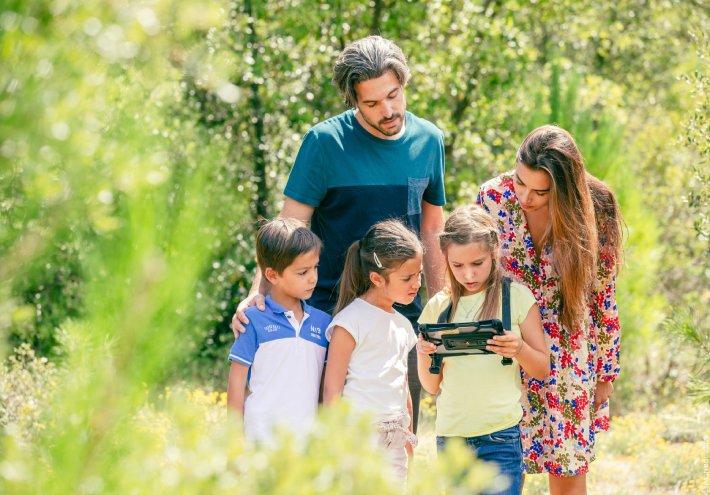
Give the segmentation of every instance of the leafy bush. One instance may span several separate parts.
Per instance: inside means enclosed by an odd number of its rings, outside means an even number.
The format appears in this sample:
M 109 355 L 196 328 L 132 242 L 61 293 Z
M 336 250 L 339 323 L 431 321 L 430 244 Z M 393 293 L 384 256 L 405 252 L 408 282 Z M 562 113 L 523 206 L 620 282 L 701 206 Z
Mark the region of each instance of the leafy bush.
M 5 494 L 26 493 L 47 489 L 53 493 L 196 493 L 223 490 L 239 494 L 306 493 L 338 494 L 401 493 L 401 483 L 392 477 L 384 453 L 378 449 L 368 418 L 351 414 L 343 404 L 324 410 L 312 434 L 300 443 L 283 431 L 275 447 L 265 448 L 246 443 L 236 418 L 226 411 L 226 393 L 187 388 L 183 385 L 169 388 L 155 398 L 146 397 L 146 402 L 122 424 L 126 429 L 110 433 L 121 436 L 122 452 L 115 459 L 109 471 L 103 471 L 90 464 L 82 467 L 73 489 L 54 489 L 51 460 L 40 442 L 32 443 L 45 428 L 39 417 L 46 421 L 53 416 L 43 400 L 55 393 L 62 373 L 47 365 L 45 358 L 35 358 L 25 346 L 9 360 L 10 367 L 0 376 L 4 399 L 0 408 L 0 416 L 8 433 L 4 440 L 3 450 L 5 459 L 0 465 L 0 487 Z M 428 491 L 454 493 L 478 493 L 492 478 L 495 469 L 474 461 L 464 446 L 454 446 L 441 456 L 413 469 L 408 485 L 409 493 Z M 18 385 L 12 388 L 7 385 L 11 380 Z

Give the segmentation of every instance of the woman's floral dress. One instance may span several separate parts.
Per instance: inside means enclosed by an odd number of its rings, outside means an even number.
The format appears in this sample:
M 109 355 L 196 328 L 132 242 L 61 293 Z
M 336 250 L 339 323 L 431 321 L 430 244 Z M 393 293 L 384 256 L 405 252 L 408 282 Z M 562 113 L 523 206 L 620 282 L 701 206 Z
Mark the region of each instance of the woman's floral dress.
M 600 251 L 597 286 L 589 299 L 589 317 L 580 327 L 587 331 L 570 331 L 559 323 L 560 295 L 558 277 L 553 264 L 551 246 L 545 245 L 538 258 L 521 208 L 515 195 L 512 173 L 507 173 L 489 181 L 482 186 L 477 202 L 499 221 L 502 252 L 501 262 L 504 273 L 514 280 L 527 286 L 533 293 L 540 308 L 546 340 L 551 348 L 551 373 L 547 380 L 536 380 L 523 373 L 524 394 L 522 399 L 524 414 L 521 425 L 526 470 L 530 473 L 546 472 L 559 476 L 573 476 L 585 474 L 593 458 L 596 433 L 609 428 L 609 411 L 607 402 L 595 413 L 593 396 L 597 381 L 613 381 L 619 374 L 620 328 L 615 297 L 614 256 L 604 250 L 604 234 L 600 231 Z

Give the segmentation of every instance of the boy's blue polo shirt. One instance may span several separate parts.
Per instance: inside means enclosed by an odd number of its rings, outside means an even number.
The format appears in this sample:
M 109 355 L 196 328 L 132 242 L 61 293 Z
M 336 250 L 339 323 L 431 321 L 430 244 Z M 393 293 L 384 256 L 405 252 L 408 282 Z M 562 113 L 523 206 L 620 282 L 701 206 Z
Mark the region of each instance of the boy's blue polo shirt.
M 291 311 L 287 311 L 269 296 L 264 299 L 266 308 L 263 312 L 254 307 L 245 310 L 249 321 L 245 332 L 236 339 L 230 351 L 229 361 L 249 367 L 249 387 L 250 393 L 245 402 L 244 421 L 246 437 L 252 440 L 268 440 L 275 425 L 282 425 L 296 432 L 302 432 L 309 427 L 316 414 L 320 384 L 328 343 L 325 337 L 325 331 L 332 318 L 328 314 L 303 303 L 304 316 L 299 325 Z
M 419 235 L 423 201 L 436 205 L 445 205 L 444 178 L 444 145 L 442 132 L 433 124 L 410 113 L 405 112 L 405 132 L 400 138 L 391 140 L 376 138 L 359 124 L 352 109 L 312 127 L 305 136 L 283 193 L 288 197 L 315 208 L 310 227 L 321 239 L 324 245 L 319 264 L 319 277 L 316 289 L 309 303 L 325 311 L 331 311 L 337 299 L 337 284 L 343 269 L 346 252 L 351 243 L 361 238 L 372 225 L 382 220 L 395 218 L 400 220 Z M 419 300 L 405 308 L 397 308 L 408 317 L 418 316 L 421 311 Z

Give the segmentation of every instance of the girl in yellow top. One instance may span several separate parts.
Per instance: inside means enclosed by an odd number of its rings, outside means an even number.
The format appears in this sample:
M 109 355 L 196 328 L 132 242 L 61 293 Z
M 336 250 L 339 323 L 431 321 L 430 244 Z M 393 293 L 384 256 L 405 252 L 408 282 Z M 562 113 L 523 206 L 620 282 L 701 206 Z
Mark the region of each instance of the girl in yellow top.
M 438 398 L 436 424 L 437 446 L 441 450 L 450 438 L 460 437 L 479 459 L 495 463 L 507 481 L 488 493 L 503 494 L 520 494 L 522 489 L 523 462 L 519 423 L 522 416 L 520 366 L 532 377 L 543 379 L 549 375 L 549 351 L 545 341 L 539 310 L 532 293 L 523 285 L 512 283 L 510 289 L 511 331 L 488 341 L 487 349 L 495 354 L 445 357 L 439 374 L 430 374 L 431 355 L 437 347 L 419 337 L 417 348 L 419 377 L 424 389 Z M 499 240 L 496 223 L 482 208 L 472 205 L 458 208 L 451 214 L 440 237 L 440 247 L 446 259 L 449 287 L 431 298 L 420 316 L 419 323 L 436 323 L 441 314 L 451 302 L 450 322 L 461 322 L 495 318 L 501 320 L 501 298 L 502 276 L 498 261 Z M 496 355 L 513 358 L 514 366 L 504 366 Z

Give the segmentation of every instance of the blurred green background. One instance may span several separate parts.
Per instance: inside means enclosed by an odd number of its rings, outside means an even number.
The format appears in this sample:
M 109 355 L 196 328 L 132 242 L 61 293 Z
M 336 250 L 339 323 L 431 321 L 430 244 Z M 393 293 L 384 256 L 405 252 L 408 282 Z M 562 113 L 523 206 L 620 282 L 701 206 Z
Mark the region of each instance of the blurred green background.
M 247 290 L 254 267 L 253 236 L 257 219 L 278 213 L 284 182 L 303 135 L 310 126 L 346 108 L 330 82 L 334 59 L 346 43 L 375 32 L 394 40 L 403 48 L 413 75 L 407 90 L 408 109 L 438 125 L 445 132 L 448 208 L 474 200 L 480 182 L 514 166 L 515 149 L 532 127 L 550 121 L 564 126 L 575 136 L 593 173 L 610 184 L 618 196 L 627 227 L 623 270 L 618 287 L 622 326 L 622 375 L 616 386 L 612 409 L 633 436 L 632 417 L 658 425 L 650 442 L 666 441 L 663 459 L 678 458 L 666 471 L 639 478 L 629 493 L 707 488 L 708 365 L 710 317 L 708 186 L 708 5 L 690 0 L 540 1 L 134 1 L 0 1 L 0 355 L 0 490 L 4 493 L 206 493 L 226 489 L 241 493 L 370 493 L 395 489 L 369 458 L 363 427 L 342 428 L 346 411 L 324 419 L 323 438 L 341 437 L 341 443 L 315 439 L 306 447 L 283 443 L 294 464 L 311 457 L 314 473 L 301 473 L 290 464 L 266 470 L 274 453 L 252 452 L 224 415 L 221 392 L 226 381 L 230 315 Z M 465 477 L 460 457 L 410 484 L 410 489 L 474 490 L 486 473 Z M 645 459 L 621 429 L 611 441 L 605 462 Z M 678 435 L 669 416 L 691 426 Z M 673 452 L 699 452 L 689 464 Z M 418 462 L 434 465 L 431 448 Z M 353 454 L 353 463 L 338 461 L 343 452 Z M 648 467 L 663 465 L 656 456 L 648 458 Z

